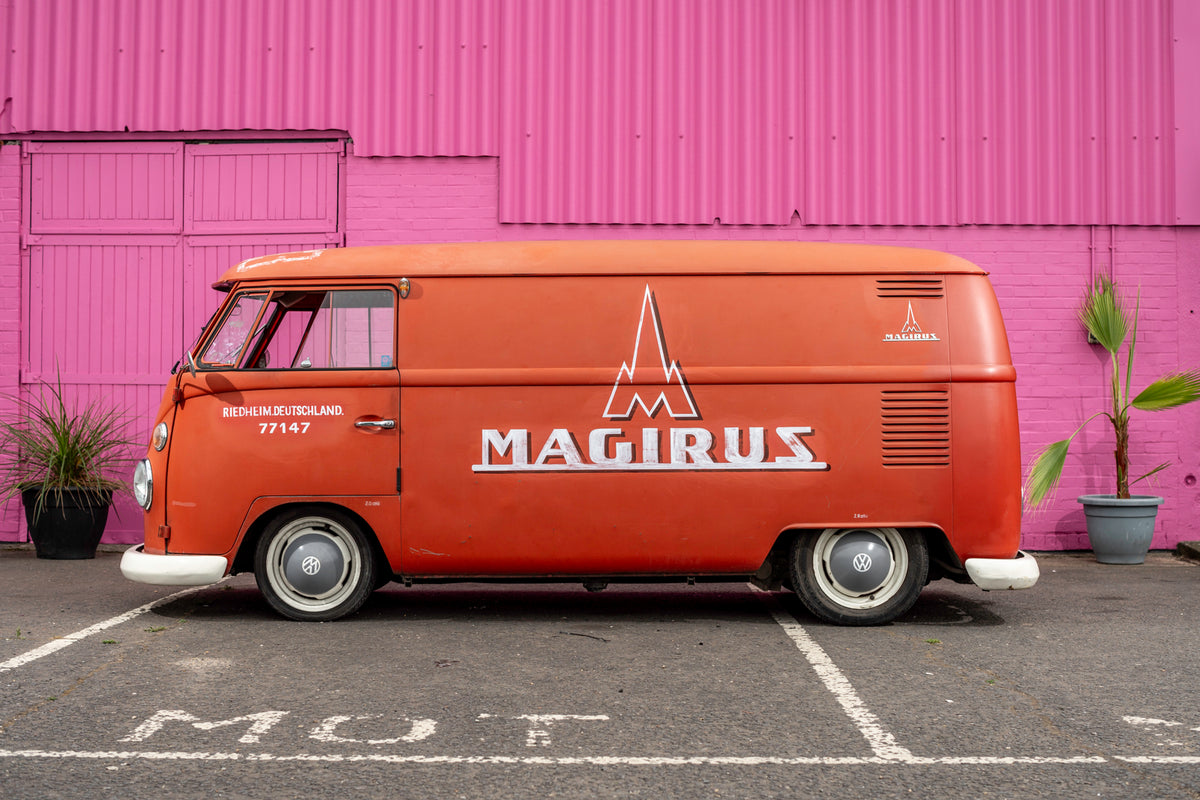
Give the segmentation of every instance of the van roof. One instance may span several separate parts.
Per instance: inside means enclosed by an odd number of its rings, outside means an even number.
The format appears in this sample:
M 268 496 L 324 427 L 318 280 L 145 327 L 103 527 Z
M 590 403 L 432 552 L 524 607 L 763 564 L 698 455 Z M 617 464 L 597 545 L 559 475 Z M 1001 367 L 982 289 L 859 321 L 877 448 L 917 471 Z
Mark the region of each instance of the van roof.
M 774 274 L 986 274 L 982 269 L 960 257 L 934 250 L 872 245 L 794 242 L 669 240 L 572 240 L 564 241 L 433 244 L 337 248 L 270 255 L 249 259 L 229 269 L 213 287 L 226 291 L 236 282 L 286 279 L 504 276 Z

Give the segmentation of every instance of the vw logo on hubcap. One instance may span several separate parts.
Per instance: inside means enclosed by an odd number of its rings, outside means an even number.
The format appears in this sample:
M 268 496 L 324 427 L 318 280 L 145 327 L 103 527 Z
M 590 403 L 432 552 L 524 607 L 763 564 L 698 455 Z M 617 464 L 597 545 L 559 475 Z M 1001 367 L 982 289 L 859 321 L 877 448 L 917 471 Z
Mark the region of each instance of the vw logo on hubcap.
M 314 556 L 307 556 L 302 560 L 301 568 L 306 575 L 315 575 L 321 570 L 321 563 L 319 559 Z
M 852 563 L 853 568 L 858 572 L 863 573 L 868 572 L 872 566 L 872 560 L 869 554 L 865 553 L 859 553 L 854 556 Z

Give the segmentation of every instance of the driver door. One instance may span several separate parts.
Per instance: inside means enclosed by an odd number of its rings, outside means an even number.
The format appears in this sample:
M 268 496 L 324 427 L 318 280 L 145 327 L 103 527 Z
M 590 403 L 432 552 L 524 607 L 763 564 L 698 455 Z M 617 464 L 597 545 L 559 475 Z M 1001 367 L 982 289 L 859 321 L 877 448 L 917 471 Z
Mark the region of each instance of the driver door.
M 229 299 L 223 317 L 201 343 L 194 376 L 183 374 L 166 489 L 167 513 L 170 528 L 188 535 L 175 537 L 171 552 L 229 553 L 259 500 L 335 502 L 358 508 L 398 506 L 397 475 L 399 464 L 399 374 L 395 367 L 395 293 L 391 287 L 350 287 L 246 290 Z

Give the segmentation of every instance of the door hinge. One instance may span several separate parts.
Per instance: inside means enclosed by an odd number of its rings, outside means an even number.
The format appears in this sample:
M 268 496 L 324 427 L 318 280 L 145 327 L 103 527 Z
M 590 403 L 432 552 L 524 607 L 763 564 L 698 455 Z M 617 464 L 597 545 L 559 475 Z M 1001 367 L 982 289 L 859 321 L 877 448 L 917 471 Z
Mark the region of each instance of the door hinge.
M 401 468 L 397 468 L 396 473 L 396 489 L 397 493 L 401 492 Z

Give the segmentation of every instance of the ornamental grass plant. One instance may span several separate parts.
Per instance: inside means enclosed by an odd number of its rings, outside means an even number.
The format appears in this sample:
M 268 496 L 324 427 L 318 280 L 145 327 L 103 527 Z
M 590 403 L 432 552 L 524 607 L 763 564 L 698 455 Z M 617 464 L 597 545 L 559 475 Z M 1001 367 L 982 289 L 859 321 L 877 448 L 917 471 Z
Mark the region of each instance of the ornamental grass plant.
M 36 518 L 66 490 L 79 490 L 98 503 L 107 504 L 112 491 L 123 489 L 127 482 L 113 476 L 125 473 L 132 459 L 129 454 L 132 444 L 127 435 L 127 418 L 120 409 L 93 399 L 85 403 L 68 403 L 64 396 L 60 375 L 54 384 L 43 383 L 28 396 L 10 398 L 15 406 L 9 418 L 0 420 L 0 498 L 6 502 L 29 489 L 38 489 L 32 515 Z
M 1112 428 L 1115 441 L 1115 498 L 1130 499 L 1130 486 L 1166 468 L 1169 464 L 1163 463 L 1136 478 L 1130 479 L 1130 410 L 1158 411 L 1182 406 L 1200 398 L 1200 369 L 1183 370 L 1170 373 L 1152 382 L 1136 395 L 1131 396 L 1140 302 L 1140 291 L 1135 301 L 1133 313 L 1128 312 L 1115 282 L 1107 276 L 1099 276 L 1087 291 L 1078 312 L 1078 318 L 1092 338 L 1108 352 L 1111 366 L 1109 408 L 1091 415 L 1066 439 L 1052 443 L 1038 453 L 1028 474 L 1025 487 L 1025 501 L 1032 509 L 1040 506 L 1054 494 L 1062 475 L 1068 450 L 1075 437 L 1091 422 L 1100 417 L 1107 418 Z

